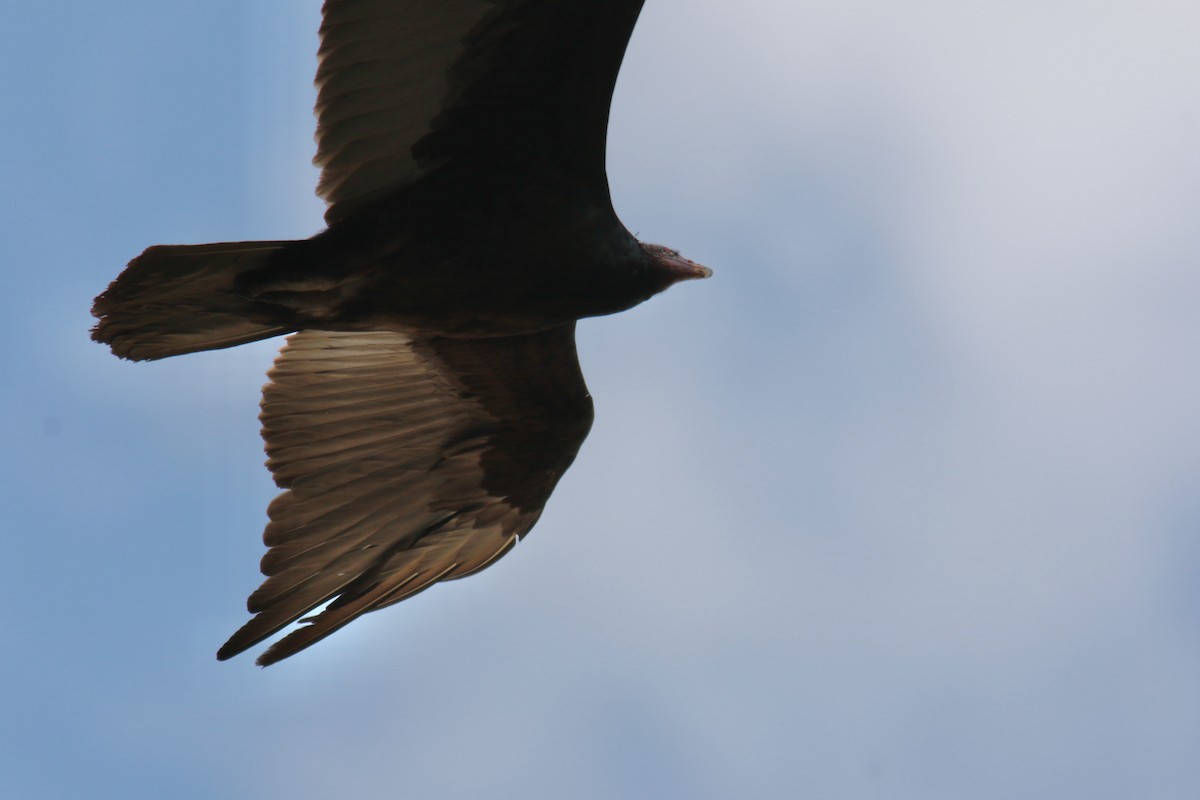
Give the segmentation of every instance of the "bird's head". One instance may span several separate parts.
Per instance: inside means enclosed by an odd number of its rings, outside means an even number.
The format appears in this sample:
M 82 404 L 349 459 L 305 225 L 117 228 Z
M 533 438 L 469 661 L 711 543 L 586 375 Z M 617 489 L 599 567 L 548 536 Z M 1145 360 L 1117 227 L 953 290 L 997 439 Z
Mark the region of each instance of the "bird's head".
M 657 244 L 640 243 L 641 249 L 651 265 L 652 274 L 657 284 L 654 292 L 659 292 L 680 281 L 710 277 L 713 273 L 710 268 L 703 266 L 681 256 L 678 251 Z
M 660 245 L 636 243 L 637 250 L 625 251 L 634 256 L 615 270 L 609 262 L 601 263 L 587 280 L 579 283 L 578 289 L 583 295 L 573 295 L 570 313 L 575 317 L 607 315 L 632 308 L 680 281 L 710 277 L 712 270 L 682 257 L 677 251 Z

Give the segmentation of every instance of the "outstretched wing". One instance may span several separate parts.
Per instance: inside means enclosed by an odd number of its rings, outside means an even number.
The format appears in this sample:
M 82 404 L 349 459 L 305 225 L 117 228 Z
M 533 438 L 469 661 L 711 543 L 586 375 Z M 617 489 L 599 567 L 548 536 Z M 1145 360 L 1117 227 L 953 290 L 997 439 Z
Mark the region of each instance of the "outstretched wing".
M 593 407 L 577 363 L 573 324 L 533 334 L 495 339 L 414 339 L 402 333 L 305 331 L 292 335 L 275 363 L 264 391 L 261 416 L 270 470 L 284 491 L 270 506 L 262 570 L 267 579 L 249 598 L 248 610 L 256 615 L 221 648 L 217 658 L 227 659 L 260 642 L 327 601 L 333 601 L 307 624 L 275 644 L 258 660 L 263 666 L 290 656 L 335 631 L 362 614 L 403 600 L 439 581 L 462 577 L 486 567 L 506 552 L 533 527 L 557 481 L 570 465 L 590 427 Z
M 471 172 L 478 183 L 497 180 L 566 180 L 578 190 L 590 192 L 595 202 L 609 201 L 603 158 L 609 106 L 624 51 L 644 0 L 325 0 L 317 78 L 318 150 L 315 163 L 323 169 L 318 192 L 330 205 L 325 217 L 331 225 L 373 200 L 449 163 Z

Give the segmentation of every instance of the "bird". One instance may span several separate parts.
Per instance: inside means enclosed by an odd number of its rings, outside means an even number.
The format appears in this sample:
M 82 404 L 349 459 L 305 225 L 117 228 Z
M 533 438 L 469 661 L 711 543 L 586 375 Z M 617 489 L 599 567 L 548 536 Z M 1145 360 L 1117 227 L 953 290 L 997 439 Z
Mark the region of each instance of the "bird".
M 493 564 L 530 531 L 590 430 L 594 409 L 575 351 L 576 321 L 626 310 L 680 281 L 709 277 L 712 271 L 666 247 L 640 241 L 617 219 L 605 171 L 608 116 L 617 75 L 644 0 L 325 0 L 322 9 L 316 79 L 318 195 L 326 201 L 325 228 L 309 239 L 152 246 L 137 256 L 94 302 L 92 337 L 123 359 L 142 361 L 223 348 L 287 334 L 262 393 L 260 418 L 269 471 L 282 492 L 269 504 L 261 583 L 246 602 L 251 617 L 217 652 L 224 661 L 298 625 L 258 656 L 262 667 L 290 657 L 371 611 L 393 605 L 439 582 L 465 577 Z

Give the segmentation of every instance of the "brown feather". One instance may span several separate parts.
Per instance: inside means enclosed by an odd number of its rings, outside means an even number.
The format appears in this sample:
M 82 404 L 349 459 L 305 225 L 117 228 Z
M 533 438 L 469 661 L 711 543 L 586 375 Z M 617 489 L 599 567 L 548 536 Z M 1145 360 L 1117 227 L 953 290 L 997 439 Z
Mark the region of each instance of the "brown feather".
M 334 601 L 303 628 L 264 655 L 266 664 L 313 643 L 359 615 L 396 602 L 440 580 L 461 577 L 494 562 L 531 528 L 559 477 L 573 459 L 591 423 L 591 404 L 576 361 L 572 325 L 523 336 L 476 340 L 416 339 L 401 333 L 304 331 L 291 336 L 269 374 L 271 381 L 263 390 L 262 419 L 270 467 L 284 492 L 270 505 L 262 569 L 267 578 L 247 603 L 254 617 L 222 647 L 218 657 L 226 659 L 265 639 L 328 600 Z M 317 411 L 329 394 L 344 400 L 331 415 Z

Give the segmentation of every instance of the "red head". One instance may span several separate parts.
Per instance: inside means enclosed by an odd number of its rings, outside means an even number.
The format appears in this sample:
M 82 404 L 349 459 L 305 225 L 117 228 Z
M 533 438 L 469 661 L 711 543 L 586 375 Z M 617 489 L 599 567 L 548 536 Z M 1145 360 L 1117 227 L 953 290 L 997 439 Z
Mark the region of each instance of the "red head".
M 705 278 L 712 276 L 712 270 L 682 257 L 678 251 L 659 245 L 654 244 L 640 243 L 641 249 L 654 266 L 657 274 L 663 279 L 659 292 L 678 281 Z
M 709 277 L 713 271 L 682 257 L 677 251 L 655 244 L 636 243 L 641 252 L 614 268 L 610 262 L 600 263 L 587 281 L 574 281 L 576 294 L 570 295 L 572 302 L 569 313 L 576 318 L 609 314 L 628 309 L 663 291 L 679 281 Z

